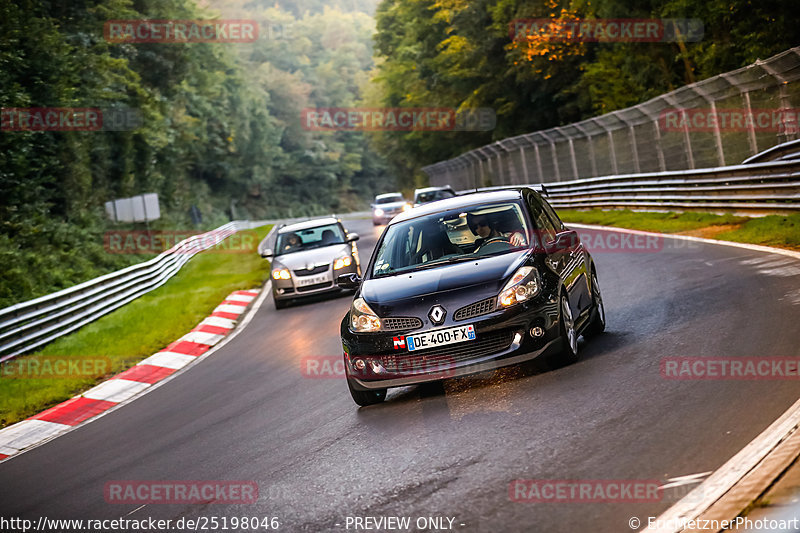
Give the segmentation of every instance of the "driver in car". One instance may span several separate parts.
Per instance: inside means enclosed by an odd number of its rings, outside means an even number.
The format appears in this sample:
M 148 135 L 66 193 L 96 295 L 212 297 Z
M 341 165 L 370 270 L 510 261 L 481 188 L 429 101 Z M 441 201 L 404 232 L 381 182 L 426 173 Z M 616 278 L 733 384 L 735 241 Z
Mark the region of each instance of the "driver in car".
M 292 233 L 287 236 L 286 243 L 283 248 L 283 251 L 287 251 L 299 248 L 301 245 L 301 241 L 298 235 L 294 233 Z
M 525 236 L 519 231 L 513 231 L 507 234 L 503 233 L 498 230 L 488 214 L 468 214 L 468 223 L 471 230 L 478 238 L 475 241 L 475 250 L 479 249 L 482 245 L 491 240 L 495 239 L 508 241 L 513 246 L 521 246 L 525 245 Z

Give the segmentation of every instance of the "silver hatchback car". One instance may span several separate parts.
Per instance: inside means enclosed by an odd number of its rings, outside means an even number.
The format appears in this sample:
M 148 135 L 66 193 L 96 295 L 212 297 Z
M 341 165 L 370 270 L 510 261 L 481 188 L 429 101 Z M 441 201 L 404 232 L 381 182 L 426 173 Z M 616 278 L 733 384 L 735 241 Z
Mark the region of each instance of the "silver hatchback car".
M 361 274 L 360 263 L 356 242 L 360 237 L 354 233 L 347 233 L 339 220 L 332 217 L 328 217 L 283 226 L 278 229 L 274 249 L 265 249 L 262 253 L 263 257 L 272 259 L 272 292 L 276 309 L 283 309 L 292 299 L 328 292 L 340 291 L 334 280 L 341 274 Z

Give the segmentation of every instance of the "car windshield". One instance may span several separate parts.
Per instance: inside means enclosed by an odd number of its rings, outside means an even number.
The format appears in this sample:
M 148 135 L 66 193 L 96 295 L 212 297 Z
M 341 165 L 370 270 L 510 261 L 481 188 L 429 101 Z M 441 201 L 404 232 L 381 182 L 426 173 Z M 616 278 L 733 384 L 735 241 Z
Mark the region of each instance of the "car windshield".
M 375 204 L 384 204 L 389 203 L 400 202 L 404 201 L 403 195 L 395 195 L 377 198 Z
M 331 245 L 345 243 L 345 235 L 341 228 L 338 224 L 331 224 L 322 226 L 295 231 L 289 231 L 278 235 L 276 246 L 276 255 L 286 254 Z
M 497 203 L 473 206 L 422 216 L 389 226 L 376 254 L 372 274 L 373 278 L 397 273 L 430 268 L 440 265 L 507 253 L 527 247 L 531 239 L 531 233 L 518 203 Z
M 451 191 L 445 190 L 433 190 L 435 191 L 430 191 L 418 193 L 416 197 L 416 203 L 425 203 L 437 200 L 453 197 L 454 195 Z

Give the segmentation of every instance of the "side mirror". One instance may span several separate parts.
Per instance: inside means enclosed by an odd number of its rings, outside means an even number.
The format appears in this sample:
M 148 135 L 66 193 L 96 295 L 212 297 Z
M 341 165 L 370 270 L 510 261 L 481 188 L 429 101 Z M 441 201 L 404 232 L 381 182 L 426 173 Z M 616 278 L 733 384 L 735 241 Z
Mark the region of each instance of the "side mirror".
M 558 234 L 554 242 L 550 247 L 550 252 L 557 252 L 570 251 L 576 249 L 580 242 L 579 237 L 577 232 L 573 230 L 569 230 Z
M 273 256 L 274 254 L 272 249 L 268 248 L 265 248 L 261 253 L 261 257 L 266 258 L 274 257 Z
M 353 273 L 347 274 L 342 274 L 337 277 L 336 282 L 338 287 L 342 289 L 349 290 L 353 290 L 358 288 L 361 282 L 361 278 L 357 274 Z
M 360 236 L 356 233 L 350 233 L 348 234 L 347 235 L 347 242 L 354 242 L 359 240 Z

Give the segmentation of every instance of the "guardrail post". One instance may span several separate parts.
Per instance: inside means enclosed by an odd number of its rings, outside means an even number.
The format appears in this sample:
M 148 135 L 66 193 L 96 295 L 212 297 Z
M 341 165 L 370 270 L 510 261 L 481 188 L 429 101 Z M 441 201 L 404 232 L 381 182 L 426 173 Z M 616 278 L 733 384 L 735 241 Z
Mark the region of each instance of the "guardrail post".
M 609 138 L 609 144 L 611 156 L 612 172 L 615 175 L 619 173 L 618 169 L 618 165 L 615 147 L 613 134 L 610 129 L 606 129 L 607 134 Z
M 757 154 L 758 150 L 757 141 L 755 133 L 754 120 L 747 120 L 746 123 L 748 127 L 747 128 L 749 145 L 751 152 L 750 156 Z M 749 92 L 744 92 L 742 93 L 747 113 L 748 116 L 752 116 L 752 112 L 751 101 Z
M 579 177 L 574 146 L 573 140 L 571 137 L 568 139 L 569 145 L 574 179 L 578 179 Z
M 530 183 L 526 159 L 526 155 L 523 146 L 520 146 L 519 151 L 520 149 L 520 154 L 521 162 L 523 173 L 523 178 L 522 183 Z
M 665 159 L 664 157 L 660 128 L 657 117 L 653 122 L 655 132 L 656 146 L 657 154 L 659 163 L 659 167 L 662 172 L 666 171 Z
M 542 165 L 539 147 L 538 143 L 534 143 L 535 157 L 536 157 L 537 167 L 540 178 L 540 182 L 543 183 L 545 182 L 545 178 Z

